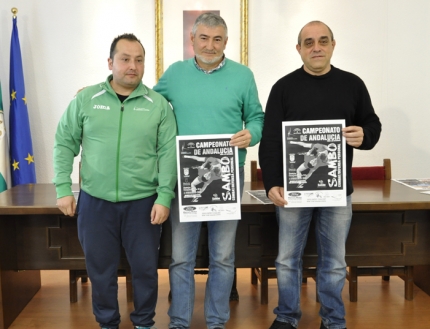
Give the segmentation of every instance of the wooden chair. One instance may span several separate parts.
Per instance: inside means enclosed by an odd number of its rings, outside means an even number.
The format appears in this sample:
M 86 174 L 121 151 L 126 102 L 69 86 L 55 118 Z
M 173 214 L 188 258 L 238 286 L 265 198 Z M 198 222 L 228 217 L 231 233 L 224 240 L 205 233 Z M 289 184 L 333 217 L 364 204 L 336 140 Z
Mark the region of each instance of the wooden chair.
M 352 167 L 352 177 L 353 181 L 356 180 L 391 180 L 391 159 L 384 159 L 382 166 L 359 167 Z
M 409 300 L 413 300 L 413 266 L 373 266 L 369 267 L 361 266 L 350 266 L 346 277 L 349 281 L 349 286 L 350 302 L 356 302 L 358 298 L 357 294 L 358 288 L 358 276 L 382 276 L 383 280 L 388 281 L 390 276 L 400 276 L 405 282 L 405 299 Z M 383 159 L 383 166 L 361 167 L 352 167 L 352 180 L 391 180 L 391 163 L 390 159 Z
M 256 285 L 258 284 L 259 280 L 261 285 L 260 300 L 260 304 L 268 304 L 268 279 L 276 278 L 276 268 L 271 268 L 263 267 L 261 268 L 251 268 L 251 284 Z M 250 166 L 251 164 L 251 183 L 254 182 L 262 181 L 262 173 L 261 169 L 257 168 L 257 161 L 251 161 Z

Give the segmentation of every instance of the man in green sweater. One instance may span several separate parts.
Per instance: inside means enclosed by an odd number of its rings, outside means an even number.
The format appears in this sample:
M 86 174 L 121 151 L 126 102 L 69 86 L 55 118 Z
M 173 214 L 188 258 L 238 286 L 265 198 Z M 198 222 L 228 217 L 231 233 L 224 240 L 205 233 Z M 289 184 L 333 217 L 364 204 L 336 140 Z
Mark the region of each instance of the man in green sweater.
M 165 72 L 154 89 L 160 93 L 172 104 L 176 117 L 179 135 L 232 134 L 231 145 L 238 146 L 241 184 L 243 190 L 243 168 L 245 161 L 247 147 L 257 144 L 261 137 L 264 114 L 261 107 L 254 78 L 249 68 L 226 58 L 223 53 L 227 43 L 227 26 L 220 16 L 210 13 L 205 13 L 198 17 L 193 27 L 191 36 L 195 57 L 191 59 L 174 63 Z M 172 240 L 172 262 L 169 269 L 172 301 L 169 311 L 170 321 L 169 328 L 189 328 L 194 306 L 194 268 L 201 225 L 201 222 L 179 222 L 178 199 L 173 199 L 171 208 Z M 238 221 L 234 220 L 208 222 L 209 248 L 209 274 L 206 287 L 205 304 L 205 312 L 206 322 L 209 329 L 223 328 L 229 317 L 229 297 L 234 277 L 234 250 L 236 231 Z
M 85 88 L 72 101 L 59 122 L 55 138 L 54 153 L 54 168 L 58 207 L 67 216 L 78 215 L 78 234 L 85 256 L 88 274 L 92 284 L 93 313 L 102 328 L 119 328 L 120 318 L 117 297 L 117 271 L 123 245 L 131 268 L 135 310 L 131 313 L 130 318 L 136 329 L 153 329 L 158 286 L 157 264 L 162 223 L 167 219 L 176 181 L 176 163 L 175 140 L 177 130 L 174 115 L 167 101 L 160 95 L 142 84 L 145 52 L 141 42 L 132 34 L 124 34 L 113 40 L 108 61 L 109 69 L 113 72 L 104 82 Z M 74 157 L 79 154 L 81 145 L 81 189 L 77 208 L 71 187 L 71 177 Z

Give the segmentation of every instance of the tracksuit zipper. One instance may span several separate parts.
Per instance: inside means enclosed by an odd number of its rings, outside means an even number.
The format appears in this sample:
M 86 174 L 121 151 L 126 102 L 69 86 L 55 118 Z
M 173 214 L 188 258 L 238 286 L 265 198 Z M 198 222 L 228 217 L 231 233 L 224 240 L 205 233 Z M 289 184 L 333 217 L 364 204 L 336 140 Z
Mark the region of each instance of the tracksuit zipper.
M 124 110 L 124 103 L 122 103 L 121 106 L 120 118 L 119 127 L 119 131 L 117 149 L 116 169 L 116 202 L 120 201 L 119 200 L 119 165 L 120 149 L 120 145 L 122 130 L 122 122 Z

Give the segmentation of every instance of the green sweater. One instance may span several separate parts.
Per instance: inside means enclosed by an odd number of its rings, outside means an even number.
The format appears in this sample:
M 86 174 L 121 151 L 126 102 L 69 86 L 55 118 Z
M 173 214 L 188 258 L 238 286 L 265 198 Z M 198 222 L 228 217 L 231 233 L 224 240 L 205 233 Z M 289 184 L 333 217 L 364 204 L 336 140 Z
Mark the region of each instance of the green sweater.
M 105 82 L 83 89 L 72 101 L 60 120 L 55 137 L 54 152 L 54 167 L 55 177 L 53 181 L 56 186 L 57 199 L 72 194 L 70 176 L 72 172 L 73 158 L 79 154 L 82 144 L 81 167 L 80 173 L 82 190 L 95 197 L 113 202 L 136 200 L 158 194 L 156 203 L 169 207 L 174 194 L 173 190 L 177 179 L 176 166 L 175 138 L 177 133 L 174 115 L 167 101 L 160 95 L 141 83 L 122 104 L 109 83 L 113 76 L 109 76 Z
M 188 60 L 174 63 L 166 71 L 160 79 L 154 90 L 160 93 L 172 104 L 177 121 L 178 135 L 228 134 L 234 134 L 244 129 L 248 129 L 252 137 L 250 146 L 257 144 L 261 138 L 264 115 L 258 96 L 256 85 L 253 74 L 248 67 L 227 59 L 224 66 L 208 75 L 197 69 L 193 58 Z M 239 149 L 239 165 L 243 166 L 245 162 L 246 149 Z

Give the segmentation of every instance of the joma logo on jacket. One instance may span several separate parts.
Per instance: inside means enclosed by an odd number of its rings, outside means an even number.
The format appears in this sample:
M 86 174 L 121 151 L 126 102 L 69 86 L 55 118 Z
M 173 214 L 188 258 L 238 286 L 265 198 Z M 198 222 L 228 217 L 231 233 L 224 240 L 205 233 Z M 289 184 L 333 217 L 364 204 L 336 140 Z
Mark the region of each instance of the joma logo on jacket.
M 94 104 L 93 109 L 111 110 L 110 109 L 110 107 L 109 106 L 101 105 L 95 105 Z

